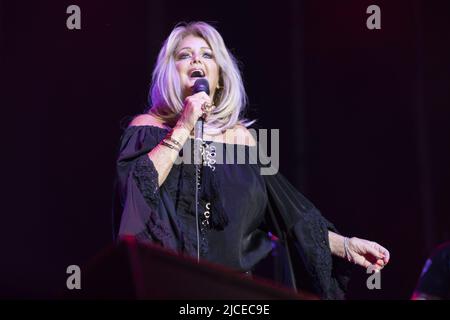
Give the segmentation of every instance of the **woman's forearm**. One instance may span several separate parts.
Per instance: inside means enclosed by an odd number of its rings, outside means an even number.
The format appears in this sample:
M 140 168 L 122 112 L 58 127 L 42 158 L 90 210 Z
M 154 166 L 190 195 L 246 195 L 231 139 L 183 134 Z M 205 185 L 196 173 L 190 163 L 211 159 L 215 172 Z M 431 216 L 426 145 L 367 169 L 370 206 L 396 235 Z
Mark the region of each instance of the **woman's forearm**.
M 161 186 L 164 182 L 173 166 L 173 165 L 177 158 L 179 153 L 179 148 L 173 143 L 166 141 L 178 148 L 172 149 L 160 143 L 147 154 L 153 163 L 155 168 L 158 173 L 158 185 Z M 179 142 L 182 147 L 190 135 L 191 131 L 180 119 L 177 124 L 171 132 L 171 138 Z
M 344 242 L 345 237 L 335 233 L 331 231 L 328 231 L 330 248 L 332 254 L 341 257 L 345 257 L 345 253 Z

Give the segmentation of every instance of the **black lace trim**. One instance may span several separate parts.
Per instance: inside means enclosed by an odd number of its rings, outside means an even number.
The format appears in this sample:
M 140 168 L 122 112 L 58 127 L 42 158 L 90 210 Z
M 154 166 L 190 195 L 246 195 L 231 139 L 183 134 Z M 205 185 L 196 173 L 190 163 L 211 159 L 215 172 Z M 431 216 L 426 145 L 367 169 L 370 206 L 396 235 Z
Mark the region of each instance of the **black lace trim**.
M 156 209 L 160 201 L 158 179 L 158 173 L 155 168 L 153 162 L 149 159 L 147 155 L 143 155 L 136 162 L 134 171 L 133 172 L 133 177 L 138 187 L 146 202 L 150 206 L 148 221 L 145 222 L 148 229 L 148 234 L 142 234 L 139 236 L 146 238 L 152 238 L 156 241 L 161 243 L 164 246 L 169 246 L 173 239 L 171 232 L 167 230 L 167 226 L 160 221 Z
M 319 286 L 322 298 L 327 299 L 343 299 L 347 288 L 349 272 L 344 272 L 341 277 L 334 278 L 333 271 L 333 257 L 329 245 L 328 234 L 329 230 L 337 232 L 333 224 L 332 224 L 325 219 L 315 207 L 312 208 L 304 213 L 304 222 L 308 227 L 311 234 L 310 238 L 313 243 L 314 250 L 308 254 L 312 260 L 312 266 L 309 273 Z
M 312 275 L 321 285 L 323 292 L 324 298 L 327 299 L 327 292 L 329 292 L 329 284 L 332 267 L 331 253 L 327 239 L 328 237 L 328 230 L 323 220 L 314 207 L 313 209 L 306 211 L 304 217 L 307 223 L 310 227 L 313 235 L 311 238 L 316 249 L 314 253 L 315 259 L 315 266 L 312 271 Z
M 158 205 L 159 201 L 159 192 L 158 177 L 158 173 L 155 168 L 153 163 L 146 154 L 139 158 L 136 162 L 135 166 L 135 170 L 133 172 L 133 177 L 137 185 L 143 196 L 150 208 L 154 208 Z

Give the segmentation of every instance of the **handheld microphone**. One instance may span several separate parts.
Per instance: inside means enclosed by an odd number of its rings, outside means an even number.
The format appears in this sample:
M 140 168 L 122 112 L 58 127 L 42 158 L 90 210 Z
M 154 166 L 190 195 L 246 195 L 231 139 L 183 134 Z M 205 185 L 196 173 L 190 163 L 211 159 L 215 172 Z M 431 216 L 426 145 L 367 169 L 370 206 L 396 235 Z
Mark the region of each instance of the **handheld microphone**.
M 196 80 L 193 87 L 193 93 L 204 92 L 208 95 L 210 94 L 209 84 L 207 79 L 203 78 L 200 78 Z
M 203 142 L 203 124 L 204 120 L 201 116 L 197 121 L 195 125 L 194 134 L 195 138 L 194 143 L 194 154 L 195 176 L 195 208 L 196 224 L 197 246 L 197 262 L 201 261 L 200 260 L 200 248 L 199 211 L 199 189 L 201 186 L 201 182 L 200 173 L 202 161 L 201 151 L 201 147 Z M 204 92 L 209 95 L 210 91 L 209 86 L 207 79 L 201 78 L 195 81 L 193 88 L 193 93 Z
M 193 88 L 193 93 L 204 92 L 208 95 L 210 94 L 210 90 L 208 80 L 204 78 L 200 78 L 195 81 Z M 197 120 L 195 127 L 194 133 L 195 139 L 195 145 L 199 146 L 203 140 L 203 124 L 204 120 L 202 117 Z M 196 164 L 200 164 L 201 162 L 199 152 L 197 152 L 199 148 L 195 148 L 194 159 L 194 163 Z M 197 145 L 197 141 L 199 142 Z

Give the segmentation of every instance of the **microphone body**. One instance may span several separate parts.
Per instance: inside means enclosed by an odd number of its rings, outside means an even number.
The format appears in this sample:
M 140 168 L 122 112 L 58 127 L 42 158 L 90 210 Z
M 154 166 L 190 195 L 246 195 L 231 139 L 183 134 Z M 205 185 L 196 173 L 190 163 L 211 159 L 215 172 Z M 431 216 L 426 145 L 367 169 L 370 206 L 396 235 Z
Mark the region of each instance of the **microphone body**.
M 201 116 L 197 121 L 195 125 L 194 134 L 195 137 L 194 142 L 195 151 L 194 154 L 194 164 L 200 164 L 201 162 L 201 158 L 200 147 L 203 140 L 203 126 L 204 120 Z M 209 84 L 206 78 L 199 78 L 201 79 L 196 80 L 193 87 L 193 93 L 204 92 L 209 95 L 210 93 Z
M 197 120 L 195 125 L 194 134 L 195 137 L 194 142 L 194 155 L 195 177 L 195 208 L 196 224 L 197 246 L 197 262 L 200 262 L 200 231 L 199 226 L 200 222 L 199 217 L 199 190 L 201 187 L 201 173 L 200 175 L 202 161 L 201 150 L 202 145 L 203 141 L 203 116 Z M 195 81 L 193 89 L 193 93 L 204 92 L 209 95 L 210 91 L 209 88 L 209 84 L 207 80 L 203 78 L 201 78 Z

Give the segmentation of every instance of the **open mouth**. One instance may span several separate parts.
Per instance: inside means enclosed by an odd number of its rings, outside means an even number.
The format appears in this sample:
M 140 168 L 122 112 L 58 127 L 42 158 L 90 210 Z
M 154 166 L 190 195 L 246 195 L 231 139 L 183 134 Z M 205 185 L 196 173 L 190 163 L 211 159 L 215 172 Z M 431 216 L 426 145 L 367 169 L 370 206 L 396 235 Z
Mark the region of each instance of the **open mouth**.
M 205 75 L 204 71 L 200 69 L 195 69 L 197 70 L 194 70 L 190 73 L 190 77 L 193 78 L 201 78 L 205 76 Z

